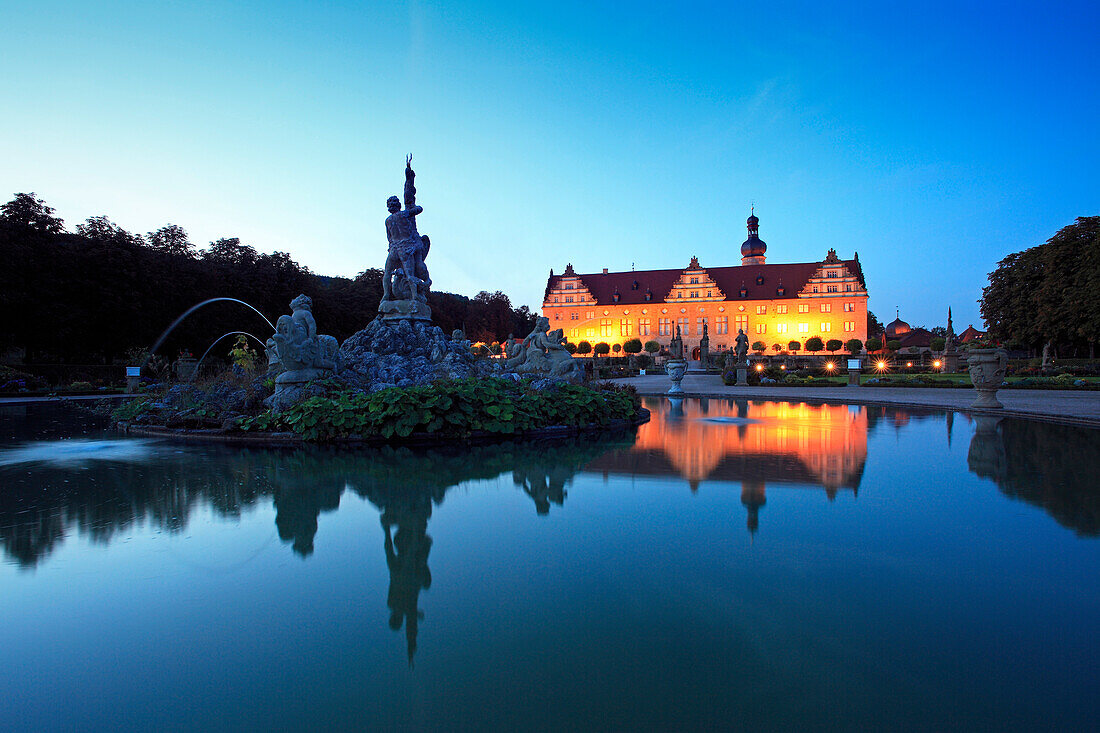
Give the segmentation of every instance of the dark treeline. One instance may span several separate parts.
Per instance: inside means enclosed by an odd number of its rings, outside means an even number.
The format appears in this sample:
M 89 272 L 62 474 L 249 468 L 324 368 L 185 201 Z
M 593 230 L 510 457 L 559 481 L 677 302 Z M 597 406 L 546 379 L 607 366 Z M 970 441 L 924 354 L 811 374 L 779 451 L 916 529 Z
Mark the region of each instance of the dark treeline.
M 301 292 L 311 296 L 319 329 L 342 340 L 365 326 L 376 314 L 382 291 L 382 270 L 369 268 L 353 279 L 315 275 L 282 252 L 263 254 L 236 238 L 221 238 L 200 251 L 189 241 L 185 229 L 171 224 L 143 236 L 125 231 L 105 217 L 92 217 L 69 234 L 49 206 L 32 194 L 20 194 L 0 208 L 0 263 L 0 354 L 13 347 L 25 349 L 27 362 L 107 363 L 125 358 L 128 352 L 149 348 L 174 319 L 193 305 L 210 297 L 233 297 L 250 303 L 272 320 L 289 311 L 289 301 Z M 503 341 L 509 334 L 526 335 L 534 325 L 535 316 L 525 305 L 515 309 L 504 293 L 483 291 L 473 298 L 442 292 L 429 293 L 434 323 L 448 333 L 460 327 L 473 341 Z M 223 302 L 206 306 L 182 323 L 157 352 L 170 357 L 184 349 L 200 354 L 218 336 L 234 330 L 248 331 L 266 340 L 270 330 L 261 318 L 239 304 Z M 228 351 L 233 339 L 227 339 L 223 353 Z

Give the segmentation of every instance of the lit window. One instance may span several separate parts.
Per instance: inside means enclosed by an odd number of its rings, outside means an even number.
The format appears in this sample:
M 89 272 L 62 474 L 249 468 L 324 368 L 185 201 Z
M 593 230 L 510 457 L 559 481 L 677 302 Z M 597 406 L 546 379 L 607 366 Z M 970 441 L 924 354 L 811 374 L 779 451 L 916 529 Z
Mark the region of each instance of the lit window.
M 759 315 L 763 315 L 767 313 L 767 305 L 758 305 L 756 308 L 756 313 Z
M 761 323 L 756 325 L 756 334 L 766 334 L 767 330 L 766 324 Z
M 776 314 L 788 314 L 788 305 L 776 305 Z
M 600 337 L 608 337 L 612 336 L 613 319 L 605 318 L 600 320 Z
M 820 312 L 827 313 L 831 312 L 831 303 L 821 303 L 820 306 Z
M 809 333 L 809 323 L 798 323 L 798 333 Z
M 831 323 L 827 322 L 822 322 L 820 325 L 820 332 L 824 333 L 831 331 Z
M 777 333 L 784 334 L 788 332 L 788 324 L 777 324 L 776 329 Z
M 671 336 L 671 319 L 667 318 L 658 318 L 658 335 L 665 336 Z
M 593 311 L 587 311 L 585 315 L 585 318 L 590 320 L 594 318 L 595 316 L 595 312 Z
M 748 317 L 743 315 L 735 316 L 735 329 L 748 331 Z
M 844 305 L 844 312 L 855 312 L 855 304 L 847 301 Z
M 728 334 L 729 328 L 727 316 L 718 316 L 716 319 L 716 333 L 721 335 Z
M 638 336 L 651 336 L 651 320 L 648 318 L 641 318 L 638 322 Z
M 844 329 L 846 333 L 851 333 L 855 331 L 855 321 L 846 321 L 844 324 Z
M 620 320 L 620 336 L 624 336 L 624 337 L 632 335 L 632 320 L 624 318 Z
M 798 313 L 809 313 L 809 304 L 802 303 L 798 305 Z
M 681 336 L 687 336 L 690 334 L 689 325 L 689 319 L 686 317 L 682 317 L 678 319 L 678 325 L 680 330 Z
M 595 337 L 596 329 L 594 328 L 587 328 L 586 331 L 586 336 L 587 338 L 591 338 Z

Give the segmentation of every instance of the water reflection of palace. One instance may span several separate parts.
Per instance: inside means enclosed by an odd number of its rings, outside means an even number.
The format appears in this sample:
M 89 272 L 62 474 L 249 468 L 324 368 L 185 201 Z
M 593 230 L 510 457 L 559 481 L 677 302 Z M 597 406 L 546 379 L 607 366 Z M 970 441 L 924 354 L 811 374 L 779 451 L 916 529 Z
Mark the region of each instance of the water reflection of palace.
M 830 500 L 842 489 L 857 493 L 867 456 L 868 413 L 866 407 L 706 398 L 695 400 L 650 399 L 646 403 L 652 414 L 651 422 L 640 428 L 637 440 L 631 450 L 604 454 L 586 467 L 607 474 L 682 477 L 695 492 L 703 481 L 736 482 L 742 485 L 742 503 L 748 508 L 748 529 L 756 531 L 759 510 L 766 502 L 766 489 L 769 484 L 799 485 L 823 488 Z

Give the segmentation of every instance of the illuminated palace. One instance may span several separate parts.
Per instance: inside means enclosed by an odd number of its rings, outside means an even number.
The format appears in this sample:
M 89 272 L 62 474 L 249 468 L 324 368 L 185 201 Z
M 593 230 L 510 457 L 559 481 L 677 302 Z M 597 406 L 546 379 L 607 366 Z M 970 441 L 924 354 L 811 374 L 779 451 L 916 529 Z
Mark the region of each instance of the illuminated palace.
M 686 269 L 677 269 L 577 274 L 570 263 L 561 275 L 549 274 L 542 311 L 554 328 L 562 328 L 569 341 L 621 343 L 632 338 L 668 345 L 678 325 L 686 348 L 693 358 L 698 358 L 700 340 L 707 325 L 711 351 L 730 349 L 740 328 L 752 343 L 762 341 L 773 354 L 777 343 L 785 351 L 791 341 L 798 341 L 800 349 L 811 336 L 827 340 L 867 339 L 867 290 L 859 259 L 841 260 L 832 248 L 820 263 L 765 264 L 766 243 L 758 237 L 758 218 L 751 214 L 747 221 L 748 238 L 741 246 L 741 266 L 705 267 L 693 256 Z

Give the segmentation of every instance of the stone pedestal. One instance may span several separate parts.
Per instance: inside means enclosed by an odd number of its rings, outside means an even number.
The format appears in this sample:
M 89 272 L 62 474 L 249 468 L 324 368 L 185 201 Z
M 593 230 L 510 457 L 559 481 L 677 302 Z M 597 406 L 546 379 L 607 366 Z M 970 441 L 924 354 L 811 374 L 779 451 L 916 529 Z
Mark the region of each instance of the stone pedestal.
M 383 300 L 379 305 L 379 313 L 384 321 L 391 323 L 403 320 L 419 321 L 430 323 L 431 319 L 431 310 L 426 302 L 418 300 Z
M 141 367 L 139 366 L 134 367 L 128 366 L 126 369 L 126 393 L 132 393 L 136 391 L 140 382 L 140 375 Z
M 860 382 L 861 370 L 857 368 L 856 369 L 848 368 L 848 386 L 860 386 Z
M 960 352 L 950 351 L 943 354 L 943 373 L 955 373 L 959 372 L 960 360 Z
M 666 363 L 666 370 L 672 381 L 672 386 L 666 394 L 683 394 L 681 383 L 687 371 L 687 362 L 679 358 L 679 360 L 671 360 Z
M 735 386 L 748 386 L 747 377 L 748 369 L 747 365 L 738 365 L 736 368 L 736 382 Z

